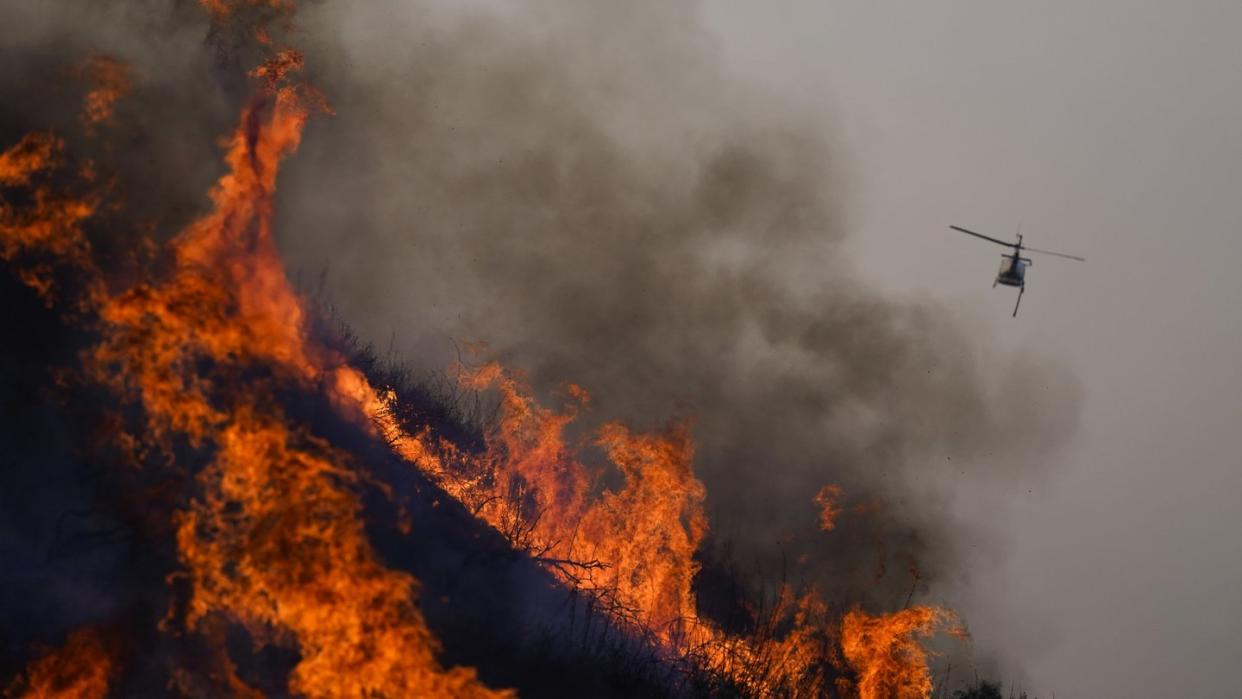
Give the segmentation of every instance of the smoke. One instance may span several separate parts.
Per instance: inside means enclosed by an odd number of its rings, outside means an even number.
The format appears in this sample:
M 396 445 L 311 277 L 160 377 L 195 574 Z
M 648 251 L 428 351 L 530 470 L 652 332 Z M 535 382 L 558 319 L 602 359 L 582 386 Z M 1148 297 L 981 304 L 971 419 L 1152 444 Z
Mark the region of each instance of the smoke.
M 288 265 L 309 273 L 325 268 L 330 297 L 363 335 L 432 371 L 454 359 L 450 339 L 485 342 L 505 363 L 524 369 L 545 396 L 565 381 L 580 384 L 594 394 L 596 415 L 654 428 L 670 419 L 691 416 L 714 526 L 743 558 L 770 569 L 778 554 L 814 551 L 821 567 L 811 572 L 848 600 L 872 591 L 887 605 L 911 585 L 907 559 L 916 558 L 923 583 L 959 563 L 943 484 L 950 473 L 988 479 L 1037 478 L 1041 459 L 1072 432 L 1078 408 L 1077 382 L 1055 365 L 1029 356 L 998 356 L 943 308 L 889 301 L 852 274 L 841 243 L 849 233 L 850 181 L 829 127 L 724 74 L 710 37 L 697 27 L 694 4 L 646 1 L 626 4 L 549 2 L 450 11 L 440 3 L 321 4 L 301 19 L 311 40 L 307 63 L 337 109 L 336 117 L 312 125 L 305 147 L 284 181 L 280 233 Z M 851 514 L 833 534 L 818 533 L 812 496 L 827 482 L 844 486 L 846 508 L 881 501 L 869 515 Z M 917 266 L 918 260 L 895 260 L 894 274 Z
M 830 126 L 726 75 L 692 3 L 547 1 L 467 8 L 450 2 L 324 1 L 302 10 L 297 29 L 309 72 L 337 113 L 311 123 L 301 150 L 282 175 L 277 229 L 289 269 L 312 275 L 325 268 L 327 294 L 361 334 L 426 371 L 444 370 L 456 356 L 455 341 L 484 341 L 505 364 L 522 369 L 545 398 L 569 381 L 593 394 L 594 416 L 654 430 L 672 419 L 692 418 L 699 474 L 707 486 L 712 527 L 758 575 L 817 578 L 833 601 L 900 605 L 912 583 L 910 563 L 917 563 L 919 592 L 959 565 L 964 532 L 947 514 L 949 474 L 1011 482 L 1038 476 L 1043 457 L 1072 434 L 1080 402 L 1075 378 L 1040 357 L 999 356 L 944 309 L 887 300 L 854 275 L 841 247 L 850 230 L 850 179 Z M 192 2 L 23 0 L 0 9 L 2 23 L 25 31 L 0 43 L 7 69 L 0 76 L 5 144 L 31 128 L 48 128 L 48 113 L 71 119 L 77 107 L 52 102 L 40 81 L 71 81 L 74 63 L 92 52 L 114 55 L 132 66 L 136 90 L 122 105 L 128 130 L 113 144 L 137 227 L 169 235 L 207 205 L 203 194 L 220 170 L 218 140 L 236 117 L 231 46 Z M 844 514 L 833 532 L 820 532 L 813 497 L 828 482 L 842 485 Z M 815 554 L 797 571 L 781 568 L 804 554 Z M 894 274 L 916 267 L 918 260 L 894 260 Z

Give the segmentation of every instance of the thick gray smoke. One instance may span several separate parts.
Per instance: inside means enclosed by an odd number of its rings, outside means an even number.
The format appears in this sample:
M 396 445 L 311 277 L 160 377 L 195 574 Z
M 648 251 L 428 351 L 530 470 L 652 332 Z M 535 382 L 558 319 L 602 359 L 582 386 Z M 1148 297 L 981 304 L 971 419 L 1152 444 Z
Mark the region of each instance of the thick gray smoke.
M 691 2 L 582 3 L 565 0 L 462 10 L 434 2 L 325 3 L 300 16 L 308 41 L 308 64 L 338 113 L 314 124 L 282 184 L 280 236 L 290 266 L 311 273 L 326 267 L 330 296 L 365 336 L 432 371 L 450 364 L 454 340 L 486 342 L 505 363 L 525 370 L 545 394 L 563 382 L 577 382 L 595 395 L 597 414 L 654 429 L 673 417 L 692 417 L 714 526 L 747 559 L 775 574 L 777 554 L 812 552 L 817 560 L 795 574 L 820 576 L 847 602 L 878 589 L 880 604 L 900 603 L 911 583 L 907 559 L 916 558 L 924 581 L 955 565 L 954 528 L 940 510 L 943 475 L 968 470 L 971 477 L 1019 477 L 1069 433 L 1079 404 L 1074 379 L 1030 357 L 996 357 L 941 309 L 889 302 L 853 276 L 839 248 L 849 229 L 849 183 L 829 129 L 723 74 Z M 882 500 L 878 513 L 844 515 L 838 532 L 819 534 L 812 497 L 827 482 L 844 486 L 847 506 Z
M 1036 357 L 997 356 L 942 309 L 891 302 L 853 275 L 841 249 L 850 227 L 850 180 L 830 128 L 725 75 L 691 3 L 552 0 L 467 9 L 448 1 L 324 0 L 300 11 L 293 39 L 337 114 L 312 121 L 302 147 L 282 175 L 277 230 L 290 270 L 312 275 L 325 268 L 329 296 L 362 335 L 427 371 L 445 370 L 455 356 L 454 341 L 483 341 L 508 365 L 524 370 L 544 396 L 566 381 L 583 385 L 595 397 L 595 416 L 655 430 L 672 419 L 693 418 L 698 472 L 707 485 L 712 526 L 745 564 L 776 578 L 784 554 L 792 577 L 820 579 L 834 602 L 900 606 L 912 582 L 906 561 L 916 559 L 924 584 L 958 568 L 961 531 L 944 512 L 946 477 L 1024 479 L 1074 429 L 1079 402 L 1075 379 Z M 119 143 L 145 171 L 170 174 L 125 188 L 158 230 L 170 232 L 197 207 L 220 165 L 216 141 L 235 121 L 236 87 L 221 78 L 227 36 L 202 42 L 209 23 L 194 3 L 142 0 L 114 3 L 24 1 L 5 5 L 0 18 L 25 33 L 4 39 L 3 95 L 38 96 L 31 81 L 53 79 L 87 51 L 107 52 L 133 64 L 137 90 L 123 108 L 130 128 Z M 836 531 L 819 533 L 813 495 L 828 482 L 842 485 L 847 509 Z M 39 124 L 49 106 L 9 100 L 4 137 Z M 920 261 L 894 260 L 896 274 Z M 51 110 L 70 120 L 72 107 Z

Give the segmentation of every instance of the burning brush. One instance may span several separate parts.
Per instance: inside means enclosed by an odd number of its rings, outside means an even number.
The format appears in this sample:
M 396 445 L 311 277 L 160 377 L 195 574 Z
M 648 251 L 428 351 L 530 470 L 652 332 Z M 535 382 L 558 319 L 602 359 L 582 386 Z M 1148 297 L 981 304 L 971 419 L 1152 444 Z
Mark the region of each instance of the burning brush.
M 123 255 L 99 245 L 124 218 L 125 204 L 105 161 L 83 156 L 60 135 L 37 131 L 5 146 L 0 158 L 0 251 L 5 271 L 39 301 L 30 311 L 74 326 L 74 349 L 54 374 L 67 416 L 90 413 L 96 428 L 86 458 L 105 465 L 99 477 L 128 535 L 136 598 L 67 633 L 58 647 L 19 650 L 29 661 L 9 678 L 6 696 L 296 696 L 317 697 L 510 696 L 515 688 L 563 694 L 603 691 L 581 679 L 549 689 L 536 668 L 613 662 L 643 667 L 618 693 L 678 695 L 729 691 L 751 696 L 928 697 L 934 689 L 920 639 L 953 622 L 947 611 L 920 606 L 874 616 L 857 609 L 834 613 L 813 588 L 780 590 L 776 602 L 733 631 L 700 613 L 695 591 L 699 550 L 708 531 L 704 485 L 694 476 L 691 425 L 678 423 L 648 435 L 608 422 L 580 446 L 567 440 L 566 429 L 590 400 L 583 389 L 569 388 L 570 404 L 561 411 L 538 405 L 520 377 L 492 363 L 460 370 L 462 387 L 498 396 L 498 420 L 486 424 L 478 444 L 461 443 L 403 408 L 401 392 L 355 365 L 355 357 L 316 331 L 316 311 L 289 283 L 274 241 L 273 215 L 280 161 L 297 149 L 309 118 L 329 111 L 325 98 L 298 77 L 304 58 L 273 38 L 288 31 L 293 2 L 201 0 L 217 26 L 241 30 L 267 58 L 249 73 L 251 95 L 225 148 L 226 171 L 210 190 L 211 209 L 163 244 L 143 230 Z M 105 143 L 115 128 L 114 107 L 136 80 L 119 61 L 96 56 L 82 64 L 91 86 L 82 103 L 80 138 Z M 514 611 L 511 625 L 474 632 L 453 625 L 473 603 Z M 841 489 L 829 485 L 817 497 L 826 531 L 841 513 Z M 582 452 L 601 453 L 620 480 L 608 489 Z M 504 636 L 538 633 L 540 640 L 522 644 Z M 500 639 L 477 651 L 468 647 L 481 637 Z M 505 599 L 478 602 L 462 590 Z M 370 521 L 376 512 L 387 513 L 387 526 Z

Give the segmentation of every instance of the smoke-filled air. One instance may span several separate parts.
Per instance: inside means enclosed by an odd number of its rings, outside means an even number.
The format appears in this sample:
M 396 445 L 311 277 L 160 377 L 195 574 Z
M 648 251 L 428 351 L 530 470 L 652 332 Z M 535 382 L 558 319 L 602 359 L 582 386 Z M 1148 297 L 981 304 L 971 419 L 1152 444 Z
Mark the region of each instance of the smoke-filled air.
M 487 697 L 686 696 L 891 698 L 952 697 L 990 668 L 991 649 L 973 647 L 966 619 L 946 601 L 970 593 L 964 543 L 990 540 L 949 514 L 946 474 L 1001 481 L 1029 478 L 1074 430 L 1080 401 L 1077 379 L 1048 358 L 1000 352 L 942 307 L 886 298 L 853 272 L 844 251 L 854 209 L 849 147 L 823 115 L 809 114 L 728 73 L 694 3 L 518 2 L 219 0 L 15 1 L 0 8 L 0 95 L 0 283 L 3 287 L 0 383 L 0 687 L 6 697 Z

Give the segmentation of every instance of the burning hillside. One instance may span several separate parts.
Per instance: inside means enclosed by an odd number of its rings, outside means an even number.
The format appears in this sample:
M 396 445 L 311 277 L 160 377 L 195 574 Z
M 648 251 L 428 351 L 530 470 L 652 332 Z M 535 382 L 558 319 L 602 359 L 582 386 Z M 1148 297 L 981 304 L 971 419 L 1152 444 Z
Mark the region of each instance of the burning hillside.
M 928 697 L 936 690 L 927 638 L 965 635 L 951 611 L 913 602 L 927 583 L 916 539 L 869 483 L 824 486 L 829 476 L 784 505 L 815 538 L 792 534 L 754 559 L 759 571 L 745 574 L 720 550 L 734 538 L 713 534 L 708 512 L 714 488 L 697 471 L 733 445 L 741 459 L 763 445 L 734 442 L 757 429 L 748 405 L 739 407 L 739 431 L 726 440 L 712 405 L 654 427 L 595 412 L 594 385 L 546 387 L 546 365 L 531 374 L 477 349 L 455 363 L 439 389 L 413 380 L 395 362 L 378 360 L 326 307 L 291 283 L 277 238 L 287 238 L 282 172 L 318 122 L 342 121 L 355 105 L 312 83 L 314 53 L 302 54 L 296 4 L 287 0 L 201 0 L 200 4 L 171 3 L 168 22 L 206 30 L 220 103 L 185 123 L 161 122 L 159 107 L 181 99 L 182 83 L 111 55 L 56 56 L 52 80 L 0 129 L 0 239 L 5 305 L 5 450 L 10 460 L 0 547 L 6 559 L 0 678 L 10 696 L 296 696 L 317 697 L 677 695 Z M 765 166 L 736 153 L 708 167 L 716 181 L 745 180 Z M 205 205 L 177 198 L 175 189 L 215 166 Z M 745 525 L 768 506 L 753 501 L 729 511 L 744 493 L 734 488 L 716 502 Z M 217 166 L 199 162 L 196 134 L 219 121 Z M 881 429 L 897 459 L 919 440 Z M 856 351 L 882 350 L 899 331 L 888 327 Z M 797 553 L 799 571 L 769 573 L 771 560 Z M 749 528 L 736 540 L 751 558 L 762 531 Z M 858 396 L 888 395 L 867 377 L 858 377 Z M 747 226 L 752 213 L 724 214 L 721 227 Z M 695 206 L 732 207 L 709 192 Z M 502 178 L 473 187 L 512 187 Z M 800 445 L 771 445 L 776 456 Z M 192 59 L 169 69 L 202 68 Z

